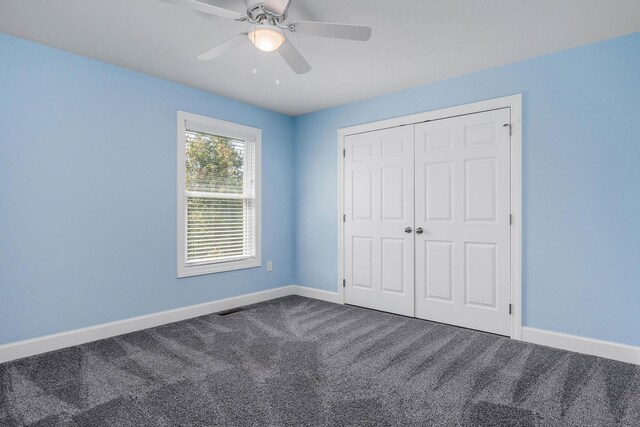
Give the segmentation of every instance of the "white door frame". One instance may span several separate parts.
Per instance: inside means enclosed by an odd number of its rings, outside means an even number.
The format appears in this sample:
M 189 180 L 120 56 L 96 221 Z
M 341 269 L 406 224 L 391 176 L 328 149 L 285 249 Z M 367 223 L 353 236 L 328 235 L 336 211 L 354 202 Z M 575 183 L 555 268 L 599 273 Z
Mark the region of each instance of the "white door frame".
M 511 338 L 521 340 L 522 318 L 522 94 L 509 96 L 462 105 L 405 116 L 338 129 L 337 157 L 338 161 L 338 272 L 337 284 L 339 297 L 338 301 L 344 304 L 345 300 L 343 283 L 344 273 L 344 225 L 343 221 L 344 209 L 344 139 L 348 135 L 419 123 L 428 121 L 510 107 L 512 133 L 511 138 L 511 212 L 512 216 L 511 243 L 511 301 L 512 307 Z

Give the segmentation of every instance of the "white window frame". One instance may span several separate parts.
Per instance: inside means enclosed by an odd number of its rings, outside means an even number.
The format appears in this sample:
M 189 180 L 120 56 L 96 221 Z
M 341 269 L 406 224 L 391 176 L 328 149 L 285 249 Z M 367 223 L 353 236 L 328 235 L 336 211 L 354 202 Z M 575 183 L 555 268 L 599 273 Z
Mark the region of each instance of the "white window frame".
M 257 267 L 261 267 L 261 154 L 262 130 L 238 124 L 182 111 L 177 111 L 177 118 L 177 240 L 177 278 Z M 191 124 L 196 123 L 198 130 L 209 133 L 241 140 L 249 140 L 254 141 L 255 147 L 255 245 L 255 256 L 225 261 L 223 260 L 197 264 L 187 264 L 186 257 L 187 238 L 186 233 L 187 204 L 186 187 L 186 139 L 187 121 Z

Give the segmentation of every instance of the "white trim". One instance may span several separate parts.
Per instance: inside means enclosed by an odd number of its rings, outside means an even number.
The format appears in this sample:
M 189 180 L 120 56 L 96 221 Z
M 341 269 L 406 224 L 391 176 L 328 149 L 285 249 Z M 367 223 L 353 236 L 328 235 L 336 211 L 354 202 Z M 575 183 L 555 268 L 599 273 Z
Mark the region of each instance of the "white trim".
M 180 308 L 88 327 L 7 344 L 0 345 L 0 363 L 20 358 L 64 348 L 141 330 L 166 324 L 248 305 L 296 294 L 298 287 L 289 285 L 277 288 Z
M 0 363 L 111 337 L 183 320 L 292 295 L 296 295 L 334 303 L 340 303 L 339 293 L 296 285 L 290 285 L 263 291 L 147 315 L 35 338 L 17 342 L 0 345 Z M 581 337 L 526 327 L 522 327 L 522 341 L 607 358 L 640 365 L 640 347 Z
M 427 121 L 503 108 L 510 108 L 512 129 L 511 146 L 511 212 L 513 216 L 513 221 L 511 237 L 511 293 L 512 313 L 511 338 L 521 340 L 522 315 L 522 200 L 522 94 L 509 96 L 462 105 L 400 117 L 338 129 L 338 227 L 338 292 L 340 300 L 344 303 L 344 290 L 342 284 L 344 273 L 344 228 L 343 224 L 344 206 L 344 160 L 343 153 L 345 136 L 406 125 L 411 125 Z
M 261 267 L 261 162 L 262 130 L 242 125 L 182 111 L 177 111 L 177 167 L 176 171 L 177 177 L 176 218 L 177 278 L 257 267 Z M 189 127 L 218 135 L 223 135 L 228 137 L 253 141 L 255 145 L 255 194 L 253 198 L 255 205 L 255 256 L 244 257 L 229 261 L 219 260 L 207 263 L 197 263 L 189 264 L 185 262 L 186 244 L 185 228 L 186 214 L 185 168 L 185 137 L 188 121 Z M 228 198 L 247 198 L 244 194 Z M 210 197 L 216 194 L 209 194 Z
M 338 271 L 337 284 L 339 303 L 344 304 L 345 300 L 344 277 L 345 279 L 344 268 L 344 189 L 344 155 L 345 145 L 344 141 L 347 134 L 342 132 L 347 130 L 345 129 L 338 129 L 338 149 L 337 153 L 338 165 L 338 201 L 337 205 L 338 209 L 338 248 L 337 252 L 338 260 Z
M 333 303 L 341 304 L 340 296 L 338 292 L 334 292 L 296 285 L 292 285 L 294 289 L 294 295 L 320 300 Z
M 262 302 L 286 296 L 295 295 L 336 303 L 338 302 L 338 293 L 296 285 L 288 285 L 281 287 L 176 309 L 151 314 L 112 322 L 26 340 L 0 345 L 0 363 L 94 341 L 141 330 L 209 314 Z
M 640 347 L 611 342 L 555 332 L 529 327 L 522 327 L 522 341 L 590 355 L 597 356 L 620 361 L 633 364 L 640 365 Z
M 511 293 L 512 315 L 511 338 L 521 341 L 522 331 L 522 218 L 522 132 L 523 128 L 522 105 L 522 95 L 517 95 L 503 99 L 509 103 L 511 115 L 511 210 L 512 217 L 511 248 Z
M 491 110 L 510 107 L 514 104 L 521 103 L 522 94 L 516 94 L 508 96 L 466 104 L 404 116 L 342 128 L 338 129 L 338 133 L 344 136 L 406 125 L 410 125 L 431 120 L 435 120 L 462 115 Z

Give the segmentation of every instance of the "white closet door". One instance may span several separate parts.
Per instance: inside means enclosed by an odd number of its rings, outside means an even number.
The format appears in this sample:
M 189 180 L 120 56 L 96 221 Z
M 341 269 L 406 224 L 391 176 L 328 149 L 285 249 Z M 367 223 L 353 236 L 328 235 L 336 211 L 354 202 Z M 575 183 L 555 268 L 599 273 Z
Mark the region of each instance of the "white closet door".
M 510 334 L 509 310 L 510 296 L 510 141 L 509 128 L 511 111 L 507 108 L 428 122 L 415 125 L 416 232 L 416 317 L 506 335 Z
M 345 137 L 345 208 L 346 220 L 344 229 L 345 247 L 345 299 L 346 303 L 414 317 L 414 126 L 410 125 Z

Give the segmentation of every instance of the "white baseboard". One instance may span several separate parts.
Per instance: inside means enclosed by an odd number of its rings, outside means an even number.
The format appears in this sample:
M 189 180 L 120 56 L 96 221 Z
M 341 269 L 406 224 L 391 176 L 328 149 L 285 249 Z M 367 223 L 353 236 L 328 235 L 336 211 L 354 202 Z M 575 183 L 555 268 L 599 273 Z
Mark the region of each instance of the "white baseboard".
M 332 302 L 338 302 L 338 293 L 326 291 L 295 285 L 289 285 L 281 287 L 186 307 L 151 314 L 98 325 L 35 338 L 11 343 L 0 345 L 0 363 L 94 341 L 196 317 L 266 301 L 277 298 L 292 295 L 297 295 Z
M 289 285 L 282 287 L 181 308 L 74 330 L 66 332 L 0 345 L 0 363 L 94 341 L 187 319 L 291 295 L 296 295 L 339 304 L 339 293 L 296 285 Z M 528 327 L 522 327 L 522 341 L 621 361 L 640 365 L 640 347 L 587 338 Z
M 6 344 L 0 346 L 0 363 L 55 350 L 145 329 L 191 318 L 257 303 L 289 295 L 295 295 L 299 287 L 290 285 L 281 287 L 186 307 L 151 314 L 98 325 Z
M 292 285 L 295 289 L 295 294 L 301 296 L 315 299 L 335 303 L 341 303 L 339 300 L 339 294 L 336 292 L 334 292 L 312 288 L 296 285 Z
M 561 349 L 586 354 L 602 357 L 629 363 L 640 365 L 640 347 L 599 340 L 544 330 L 528 327 L 522 327 L 522 341 Z

